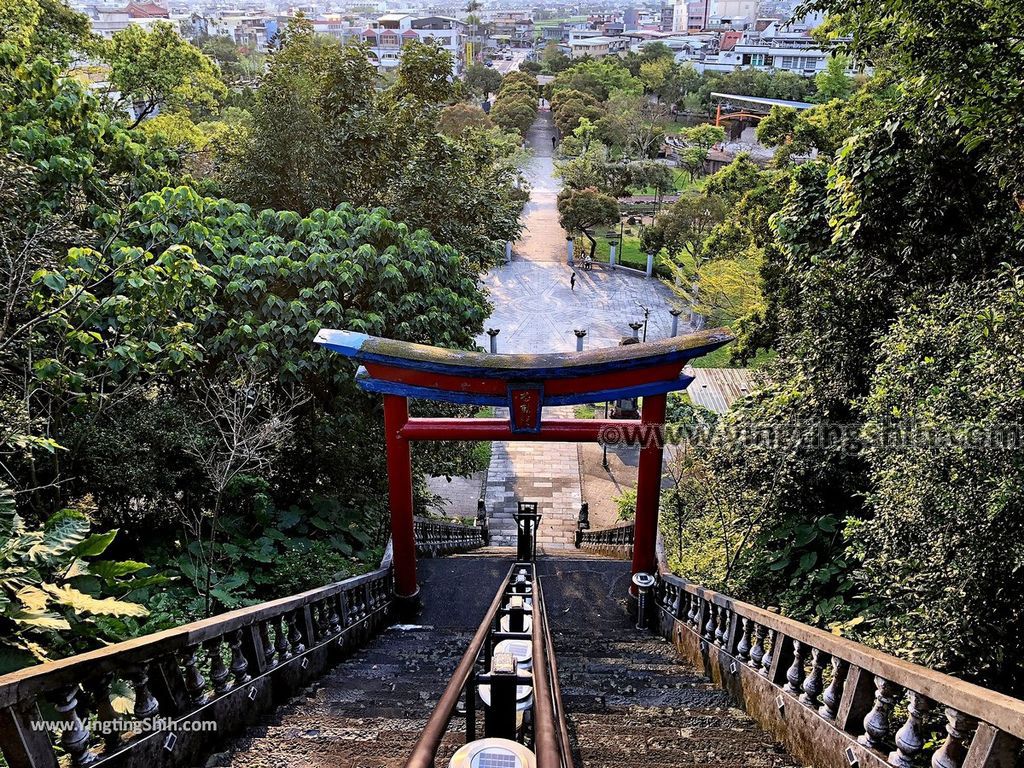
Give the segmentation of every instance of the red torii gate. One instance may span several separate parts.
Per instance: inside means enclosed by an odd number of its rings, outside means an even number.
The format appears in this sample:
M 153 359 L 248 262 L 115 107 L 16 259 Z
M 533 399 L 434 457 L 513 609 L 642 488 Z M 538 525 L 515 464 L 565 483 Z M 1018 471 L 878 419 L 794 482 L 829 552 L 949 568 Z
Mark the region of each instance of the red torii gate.
M 685 389 L 693 379 L 681 373 L 685 363 L 727 344 L 733 337 L 721 329 L 656 341 L 574 353 L 526 354 L 498 354 L 453 350 L 381 338 L 348 331 L 324 329 L 314 341 L 361 364 L 355 378 L 362 390 L 383 394 L 396 598 L 414 600 L 418 593 L 413 517 L 411 442 L 429 440 L 499 440 L 605 442 L 614 435 L 617 442 L 640 443 L 632 572 L 655 572 L 655 551 L 663 453 L 661 435 L 668 392 Z M 641 420 L 542 419 L 543 406 L 586 404 L 643 396 Z M 509 408 L 509 419 L 409 418 L 408 398 Z

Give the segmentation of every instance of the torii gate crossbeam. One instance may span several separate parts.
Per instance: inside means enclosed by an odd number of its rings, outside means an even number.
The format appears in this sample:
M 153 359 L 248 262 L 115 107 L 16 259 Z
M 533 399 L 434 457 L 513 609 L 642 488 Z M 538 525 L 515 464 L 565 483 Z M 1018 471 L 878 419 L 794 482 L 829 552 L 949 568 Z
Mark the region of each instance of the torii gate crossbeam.
M 613 434 L 617 442 L 640 443 L 632 573 L 655 571 L 655 551 L 663 453 L 663 432 L 667 392 L 685 389 L 693 379 L 681 373 L 686 363 L 728 343 L 732 338 L 725 330 L 715 330 L 657 341 L 574 353 L 526 354 L 494 354 L 445 349 L 326 328 L 317 335 L 315 342 L 358 362 L 356 381 L 363 390 L 383 394 L 396 598 L 414 601 L 418 595 L 413 517 L 411 442 L 429 440 L 502 440 L 608 442 Z M 643 402 L 640 421 L 541 418 L 544 406 L 596 403 L 642 396 Z M 509 419 L 481 419 L 409 418 L 408 398 L 509 408 Z

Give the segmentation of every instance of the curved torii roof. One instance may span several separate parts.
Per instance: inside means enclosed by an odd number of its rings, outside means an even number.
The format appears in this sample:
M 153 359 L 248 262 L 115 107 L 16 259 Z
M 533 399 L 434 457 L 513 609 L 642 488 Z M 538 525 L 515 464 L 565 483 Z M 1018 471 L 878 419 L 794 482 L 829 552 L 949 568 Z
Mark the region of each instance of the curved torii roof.
M 683 389 L 693 380 L 681 372 L 687 362 L 723 346 L 734 338 L 723 328 L 655 341 L 571 353 L 501 354 L 455 350 L 382 338 L 349 331 L 324 329 L 318 333 L 314 342 L 361 363 L 356 378 L 360 387 L 366 391 L 439 401 L 478 405 L 509 406 L 516 392 L 531 391 L 537 407 L 602 402 L 631 397 L 660 394 Z

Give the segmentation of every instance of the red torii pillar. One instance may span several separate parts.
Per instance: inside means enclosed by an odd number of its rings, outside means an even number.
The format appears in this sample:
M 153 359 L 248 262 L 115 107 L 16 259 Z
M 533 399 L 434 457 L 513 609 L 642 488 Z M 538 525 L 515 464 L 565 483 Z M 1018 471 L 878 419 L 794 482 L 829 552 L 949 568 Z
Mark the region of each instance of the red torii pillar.
M 398 395 L 384 394 L 384 425 L 386 436 L 386 450 L 389 484 L 389 502 L 392 537 L 392 551 L 396 597 L 414 601 L 419 590 L 416 578 L 416 550 L 414 530 L 414 508 L 410 441 L 403 436 L 402 432 L 409 420 L 408 399 Z
M 653 575 L 657 573 L 656 547 L 663 458 L 663 430 L 666 414 L 667 396 L 663 394 L 644 397 L 642 406 L 640 435 L 643 439 L 638 464 L 636 504 L 632 566 L 632 574 L 643 572 Z

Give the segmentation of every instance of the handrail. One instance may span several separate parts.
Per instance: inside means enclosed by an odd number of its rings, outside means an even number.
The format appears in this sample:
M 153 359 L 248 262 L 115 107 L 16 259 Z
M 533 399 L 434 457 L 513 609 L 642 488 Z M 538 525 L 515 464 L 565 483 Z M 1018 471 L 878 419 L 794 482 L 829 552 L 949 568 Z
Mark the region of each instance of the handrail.
M 534 587 L 534 605 L 536 612 L 532 637 L 534 672 L 535 713 L 534 732 L 537 768 L 561 768 L 559 740 L 556 736 L 556 725 L 554 707 L 550 684 L 547 654 L 546 621 L 541 586 L 535 578 Z
M 630 555 L 634 542 L 635 523 L 631 521 L 606 528 L 596 529 L 577 530 L 575 538 L 576 548 L 591 548 L 606 551 L 610 554 L 623 555 Z
M 216 720 L 218 732 L 231 732 L 279 697 L 325 668 L 332 648 L 352 645 L 372 635 L 388 618 L 393 588 L 390 568 L 384 568 L 350 579 L 74 656 L 0 676 L 0 750 L 11 766 L 57 766 L 57 756 L 49 729 L 40 729 L 41 713 L 54 704 L 59 727 L 54 733 L 73 767 L 124 755 L 138 746 L 142 755 L 153 738 L 163 739 L 167 765 L 192 764 L 216 737 L 216 733 L 173 726 L 169 733 L 151 732 L 127 740 L 120 737 L 123 727 L 112 736 L 94 734 L 85 726 L 92 715 L 100 721 L 133 720 L 143 726 L 156 718 L 176 724 L 200 718 Z M 133 713 L 124 716 L 115 712 L 109 696 L 122 680 L 135 690 Z
M 533 591 L 533 627 L 531 635 L 533 665 L 534 711 L 534 750 L 537 768 L 573 768 L 572 753 L 565 721 L 557 670 L 542 590 L 535 566 L 531 566 Z M 472 685 L 474 670 L 500 610 L 513 572 L 524 564 L 517 564 L 510 569 L 419 737 L 404 768 L 433 768 L 437 753 L 464 690 L 467 697 L 467 716 L 471 718 L 475 708 L 470 703 L 469 697 L 477 695 Z
M 548 663 L 551 675 L 554 704 L 554 718 L 558 728 L 560 745 L 561 761 L 562 768 L 572 768 L 574 762 L 572 756 L 572 749 L 567 726 L 566 715 L 563 703 L 557 665 L 556 656 L 547 618 L 546 603 L 543 597 L 542 588 L 538 580 L 537 587 L 538 599 L 541 606 L 540 613 L 543 623 L 543 629 L 546 643 L 551 652 L 548 659 Z
M 413 749 L 410 757 L 406 764 L 406 768 L 433 768 L 435 757 L 448 726 L 453 716 L 460 697 L 469 680 L 498 611 L 504 596 L 504 586 L 511 576 L 513 570 L 510 566 L 508 574 L 477 629 L 452 677 L 434 709 Z
M 483 528 L 476 525 L 468 526 L 456 522 L 416 517 L 414 521 L 414 534 L 417 552 L 423 555 L 433 557 L 452 552 L 463 551 L 486 546 L 486 534 Z
M 781 708 L 785 693 L 793 697 L 809 714 L 834 726 L 829 732 L 836 742 L 810 746 L 819 765 L 843 765 L 851 759 L 845 750 L 861 751 L 899 766 L 917 761 L 929 740 L 925 713 L 943 707 L 948 723 L 945 736 L 940 734 L 932 765 L 954 768 L 964 765 L 995 766 L 1024 741 L 1024 702 L 899 658 L 856 642 L 688 582 L 663 570 L 659 575 L 658 601 L 672 637 L 693 653 L 720 664 L 722 685 L 739 675 L 752 675 Z M 909 713 L 898 735 L 892 723 L 893 713 L 903 706 Z M 801 760 L 799 733 L 790 727 L 787 744 Z M 887 752 L 895 738 L 897 752 Z M 754 691 L 744 686 L 748 700 Z

